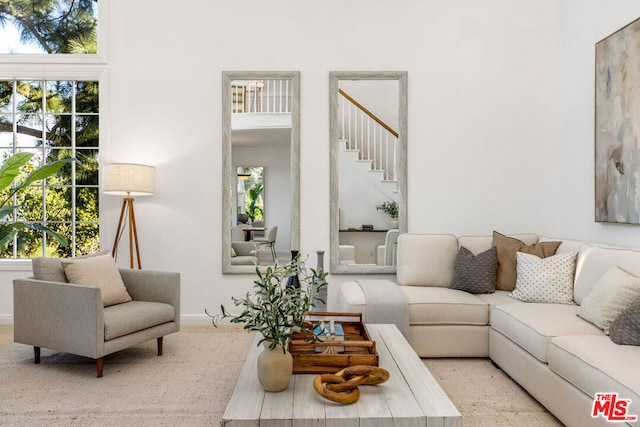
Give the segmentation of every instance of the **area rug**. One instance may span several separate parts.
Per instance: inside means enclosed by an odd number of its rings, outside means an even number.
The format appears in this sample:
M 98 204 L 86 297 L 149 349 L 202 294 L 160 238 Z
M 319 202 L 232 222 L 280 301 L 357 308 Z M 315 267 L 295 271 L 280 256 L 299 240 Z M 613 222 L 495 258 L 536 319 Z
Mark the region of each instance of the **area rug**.
M 462 415 L 464 427 L 515 426 L 550 427 L 563 425 L 539 403 L 488 359 L 484 358 L 454 358 L 450 359 L 423 359 L 424 363 L 458 409 Z
M 164 356 L 156 356 L 155 340 L 105 357 L 104 378 L 95 378 L 94 360 L 43 349 L 39 366 L 34 364 L 32 347 L 18 344 L 0 352 L 0 426 L 46 425 L 51 426 L 219 426 L 253 336 L 243 332 L 182 332 L 164 337 Z M 486 359 L 427 359 L 425 363 L 461 412 L 465 427 L 506 425 L 521 426 L 553 426 L 561 424 L 516 384 Z

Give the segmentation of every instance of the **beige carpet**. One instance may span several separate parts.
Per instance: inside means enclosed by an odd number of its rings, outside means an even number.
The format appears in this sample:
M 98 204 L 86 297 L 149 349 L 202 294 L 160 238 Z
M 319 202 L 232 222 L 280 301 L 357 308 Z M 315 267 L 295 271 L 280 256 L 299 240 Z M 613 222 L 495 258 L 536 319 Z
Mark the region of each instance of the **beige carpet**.
M 515 426 L 531 426 L 540 427 L 563 426 L 560 422 L 532 397 L 502 371 L 493 365 L 489 359 L 423 359 L 424 363 L 458 409 L 463 417 L 464 427 Z
M 32 347 L 18 344 L 0 352 L 0 426 L 48 425 L 54 426 L 218 426 L 232 392 L 252 337 L 244 332 L 216 332 L 211 328 L 181 332 L 165 337 L 164 356 L 156 356 L 155 340 L 106 357 L 103 379 L 95 379 L 95 366 L 93 360 L 43 349 L 41 365 L 33 364 Z M 561 424 L 487 359 L 432 359 L 424 361 L 463 415 L 464 426 L 555 426 Z

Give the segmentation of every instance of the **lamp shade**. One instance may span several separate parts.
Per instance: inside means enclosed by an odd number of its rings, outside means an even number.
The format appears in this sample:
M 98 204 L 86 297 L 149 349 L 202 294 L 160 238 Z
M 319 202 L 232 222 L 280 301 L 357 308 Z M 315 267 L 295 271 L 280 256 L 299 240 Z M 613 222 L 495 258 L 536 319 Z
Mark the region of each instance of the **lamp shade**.
M 105 166 L 103 173 L 103 191 L 105 194 L 134 196 L 138 196 L 153 195 L 155 188 L 155 167 L 146 165 L 125 163 L 113 163 Z

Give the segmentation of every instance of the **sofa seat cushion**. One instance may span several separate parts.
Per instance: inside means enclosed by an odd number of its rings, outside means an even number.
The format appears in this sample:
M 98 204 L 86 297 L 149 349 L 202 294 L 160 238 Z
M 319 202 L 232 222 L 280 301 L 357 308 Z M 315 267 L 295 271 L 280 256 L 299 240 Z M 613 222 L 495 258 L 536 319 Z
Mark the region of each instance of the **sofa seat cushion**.
M 432 287 L 400 286 L 400 289 L 404 291 L 407 296 L 409 304 L 409 320 L 411 325 L 488 325 L 489 315 L 489 305 L 473 294 L 448 288 Z
M 491 327 L 506 336 L 541 361 L 546 363 L 548 346 L 551 339 L 557 336 L 579 334 L 604 335 L 601 330 L 577 316 L 578 306 L 559 304 L 527 303 L 515 303 L 496 306 L 491 307 Z
M 581 390 L 593 398 L 595 393 L 614 392 L 619 393 L 619 399 L 632 399 L 632 407 L 628 414 L 640 415 L 640 370 L 635 368 L 640 358 L 640 347 L 617 345 L 604 335 L 569 335 L 553 338 L 549 344 L 548 357 L 549 368 Z
M 486 294 L 477 294 L 476 296 L 491 306 L 505 304 L 527 304 L 510 296 L 511 291 L 496 290 L 494 293 Z M 492 311 L 490 306 L 489 311 L 489 324 L 491 324 L 491 317 Z
M 167 322 L 175 321 L 175 310 L 173 306 L 169 304 L 153 302 L 139 301 L 132 301 L 130 302 L 110 306 L 104 308 L 105 341 L 106 341 Z
M 493 293 L 481 294 L 477 294 L 476 296 L 490 305 L 496 305 L 516 303 L 524 303 L 510 296 L 511 291 L 497 290 Z

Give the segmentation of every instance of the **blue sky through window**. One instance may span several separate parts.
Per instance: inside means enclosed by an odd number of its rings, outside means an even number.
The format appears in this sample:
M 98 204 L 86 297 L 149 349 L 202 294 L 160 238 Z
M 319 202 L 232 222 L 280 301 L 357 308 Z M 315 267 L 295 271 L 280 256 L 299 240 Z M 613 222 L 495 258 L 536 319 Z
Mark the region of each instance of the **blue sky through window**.
M 35 43 L 29 43 L 25 44 L 21 42 L 19 31 L 12 22 L 6 21 L 3 26 L 0 26 L 0 54 L 42 54 L 46 53 L 40 46 Z

